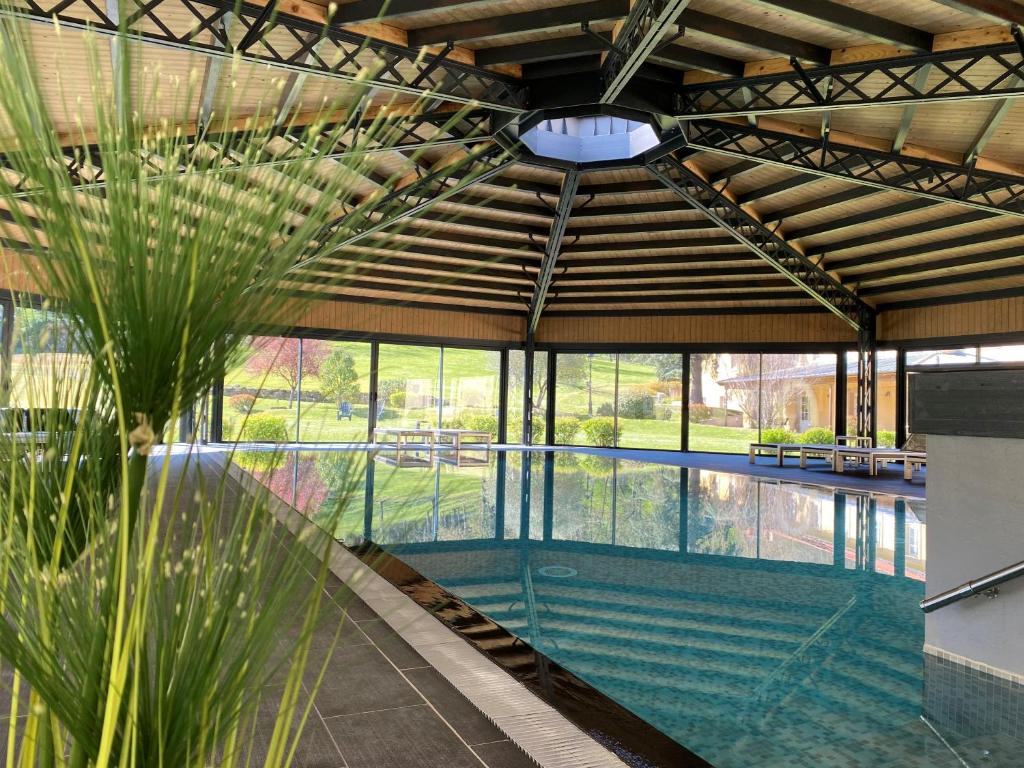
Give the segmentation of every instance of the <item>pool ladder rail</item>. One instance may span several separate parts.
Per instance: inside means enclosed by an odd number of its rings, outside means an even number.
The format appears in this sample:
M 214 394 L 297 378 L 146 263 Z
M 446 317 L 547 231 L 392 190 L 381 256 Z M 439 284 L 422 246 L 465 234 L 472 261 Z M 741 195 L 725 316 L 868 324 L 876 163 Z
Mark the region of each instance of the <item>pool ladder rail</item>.
M 954 588 L 925 599 L 920 602 L 920 606 L 923 612 L 928 613 L 953 604 L 965 598 L 982 594 L 990 598 L 996 598 L 999 594 L 998 586 L 1013 579 L 1024 576 L 1024 560 L 988 574 L 977 579 L 968 581 Z

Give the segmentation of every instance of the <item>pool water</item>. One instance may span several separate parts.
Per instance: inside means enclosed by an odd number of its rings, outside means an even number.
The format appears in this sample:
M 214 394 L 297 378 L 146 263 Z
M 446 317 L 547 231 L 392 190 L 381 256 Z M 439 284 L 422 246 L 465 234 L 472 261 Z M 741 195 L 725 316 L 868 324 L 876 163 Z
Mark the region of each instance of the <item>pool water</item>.
M 570 452 L 481 453 L 476 466 L 424 462 L 421 466 L 397 466 L 393 456 L 370 461 L 353 452 L 301 452 L 282 456 L 277 467 L 253 468 L 277 493 L 316 519 L 330 509 L 344 478 L 359 480 L 336 534 L 348 542 L 372 540 L 714 766 L 962 766 L 921 722 L 924 620 L 917 603 L 924 595 L 927 525 L 923 500 L 855 493 L 716 472 Z

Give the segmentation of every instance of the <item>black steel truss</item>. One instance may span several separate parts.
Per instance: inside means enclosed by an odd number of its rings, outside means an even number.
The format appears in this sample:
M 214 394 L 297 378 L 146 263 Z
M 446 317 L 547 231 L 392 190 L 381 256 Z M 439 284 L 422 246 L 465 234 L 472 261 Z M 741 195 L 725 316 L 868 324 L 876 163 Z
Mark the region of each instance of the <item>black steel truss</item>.
M 326 25 L 275 11 L 276 4 L 234 3 L 221 0 L 122 0 L 121 21 L 131 38 L 143 43 L 194 52 L 203 55 L 229 58 L 235 55 L 246 61 L 414 95 L 441 98 L 452 102 L 480 104 L 501 111 L 520 112 L 526 104 L 526 90 L 515 79 L 448 59 L 445 53 L 427 56 L 422 50 L 368 38 L 333 23 Z M 25 0 L 17 10 L 0 9 L 0 15 L 76 29 L 89 29 L 105 35 L 117 34 L 119 24 L 104 4 L 86 0 Z M 243 34 L 236 49 L 221 23 L 226 14 L 235 14 L 232 23 Z
M 1015 29 L 1016 42 L 808 69 L 791 59 L 794 71 L 680 87 L 677 114 L 686 118 L 751 115 L 974 99 L 991 99 L 1024 94 L 1024 60 L 1021 33 Z
M 504 173 L 517 160 L 498 145 L 493 144 L 472 151 L 454 162 L 428 171 L 417 165 L 416 180 L 375 200 L 359 205 L 324 226 L 309 248 L 307 255 L 293 266 L 293 271 L 298 271 L 317 259 L 335 254 L 368 236 L 396 225 L 407 219 L 418 216 L 437 203 L 463 191 L 468 187 Z M 332 238 L 342 228 L 350 233 L 342 240 L 335 243 Z
M 560 194 L 551 225 L 529 309 L 527 332 L 530 337 L 534 334 L 547 299 L 547 294 L 553 278 L 555 266 L 560 254 L 567 224 L 572 212 L 573 204 L 579 187 L 580 171 L 576 169 L 571 169 L 566 172 L 562 182 Z
M 620 95 L 635 73 L 646 61 L 662 40 L 667 30 L 671 27 L 688 4 L 689 0 L 636 0 L 620 32 L 613 42 L 602 69 L 605 89 L 599 102 L 611 103 Z
M 721 227 L 733 237 L 824 306 L 861 333 L 866 328 L 873 330 L 874 310 L 829 274 L 734 202 L 719 189 L 672 157 L 665 157 L 647 165 L 648 171 L 684 201 Z
M 285 125 L 256 137 L 262 144 L 258 147 L 244 147 L 236 137 L 226 133 L 206 133 L 199 124 L 197 133 L 184 140 L 188 146 L 187 157 L 200 158 L 202 145 L 216 147 L 226 144 L 230 151 L 216 152 L 217 166 L 207 166 L 200 160 L 193 165 L 192 172 L 225 172 L 286 165 L 296 161 L 316 158 L 326 160 L 390 150 L 417 150 L 428 146 L 463 145 L 490 139 L 490 110 L 478 109 L 455 112 L 433 112 L 383 120 L 366 119 L 324 124 L 314 134 L 304 125 Z M 101 190 L 106 184 L 103 154 L 97 145 L 65 146 L 59 159 L 73 186 L 84 191 Z M 33 179 L 19 175 L 15 153 L 0 153 L 0 172 L 7 172 L 12 197 L 24 198 L 33 195 Z M 186 167 L 170 169 L 155 156 L 145 155 L 145 161 L 153 170 L 152 180 L 185 173 Z M 275 138 L 283 138 L 292 145 L 290 149 L 270 151 L 269 146 Z M 424 129 L 429 129 L 429 135 L 423 136 Z
M 891 189 L 942 202 L 951 202 L 983 210 L 1015 215 L 1024 215 L 1024 177 L 921 158 L 836 143 L 828 137 L 814 138 L 764 129 L 744 124 L 705 120 L 694 120 L 687 123 L 687 139 L 690 147 L 782 166 L 801 171 L 885 189 Z

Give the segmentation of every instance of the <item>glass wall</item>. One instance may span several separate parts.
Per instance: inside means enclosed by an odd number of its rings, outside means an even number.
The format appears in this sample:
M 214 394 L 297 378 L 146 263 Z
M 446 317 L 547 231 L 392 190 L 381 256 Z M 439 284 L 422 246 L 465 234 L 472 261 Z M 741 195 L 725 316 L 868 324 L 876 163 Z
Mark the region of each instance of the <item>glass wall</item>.
M 288 442 L 297 439 L 300 340 L 295 338 L 270 337 L 260 336 L 248 340 L 236 365 L 225 373 L 224 381 L 223 436 L 225 440 L 241 440 L 257 442 Z
M 616 394 L 617 356 L 613 353 L 559 353 L 556 358 L 556 377 L 554 439 L 555 445 L 594 445 L 610 447 L 615 445 L 614 433 Z
M 508 356 L 508 384 L 506 430 L 506 442 L 517 445 L 523 441 L 524 390 L 525 370 L 525 350 L 510 350 Z
M 619 354 L 617 398 L 618 445 L 622 447 L 676 450 L 680 449 L 683 388 L 682 384 L 683 356 L 679 354 L 634 354 Z
M 377 424 L 382 427 L 439 428 L 439 393 L 441 382 L 441 348 L 424 346 L 381 344 L 379 348 L 378 381 L 378 402 Z
M 336 342 L 306 339 L 302 340 L 299 440 L 310 442 L 362 442 L 367 439 L 368 429 L 371 345 L 367 343 L 349 342 Z
M 443 408 L 440 427 L 447 429 L 469 429 L 489 432 L 494 440 L 498 438 L 498 419 L 500 378 L 500 352 L 492 350 L 445 348 L 443 354 L 442 388 Z
M 70 337 L 70 326 L 67 316 L 49 310 L 18 306 L 14 311 L 11 342 L 9 391 L 6 404 L 13 407 L 54 408 L 74 408 L 79 406 L 89 377 L 89 360 L 73 347 Z
M 546 444 L 547 391 L 548 387 L 548 356 L 546 352 L 536 352 L 534 358 L 532 393 L 533 391 L 531 420 L 532 428 L 532 437 L 531 444 L 536 445 Z

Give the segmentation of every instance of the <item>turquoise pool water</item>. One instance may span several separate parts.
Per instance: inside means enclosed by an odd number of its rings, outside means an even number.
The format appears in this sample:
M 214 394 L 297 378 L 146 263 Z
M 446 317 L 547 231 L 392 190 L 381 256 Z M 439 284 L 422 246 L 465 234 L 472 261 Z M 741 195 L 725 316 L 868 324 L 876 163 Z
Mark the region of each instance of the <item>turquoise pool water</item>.
M 492 453 L 476 467 L 441 463 L 396 467 L 393 457 L 368 463 L 358 453 L 288 453 L 274 470 L 257 469 L 276 492 L 313 517 L 324 516 L 345 477 L 359 480 L 337 534 L 346 541 L 373 540 L 676 741 L 718 766 L 960 766 L 921 722 L 923 617 L 916 603 L 924 596 L 926 517 L 923 501 L 890 496 L 847 493 L 745 476 L 573 453 Z

